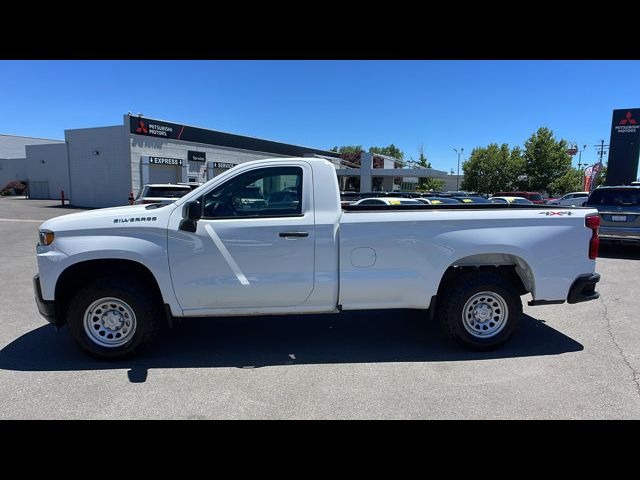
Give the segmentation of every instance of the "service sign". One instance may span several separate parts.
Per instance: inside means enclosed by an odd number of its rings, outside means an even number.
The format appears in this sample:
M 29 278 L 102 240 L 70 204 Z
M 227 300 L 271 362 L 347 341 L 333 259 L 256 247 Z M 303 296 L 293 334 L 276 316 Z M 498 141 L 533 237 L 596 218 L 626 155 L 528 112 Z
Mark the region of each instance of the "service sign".
M 148 158 L 148 163 L 150 164 L 173 165 L 182 166 L 183 162 L 183 159 L 163 157 L 151 156 L 149 157 Z
M 237 165 L 233 163 L 213 162 L 213 167 L 216 168 L 224 169 L 228 169 L 232 168 L 236 166 Z
M 190 151 L 188 151 L 188 160 L 190 161 L 205 162 L 206 160 L 206 152 Z

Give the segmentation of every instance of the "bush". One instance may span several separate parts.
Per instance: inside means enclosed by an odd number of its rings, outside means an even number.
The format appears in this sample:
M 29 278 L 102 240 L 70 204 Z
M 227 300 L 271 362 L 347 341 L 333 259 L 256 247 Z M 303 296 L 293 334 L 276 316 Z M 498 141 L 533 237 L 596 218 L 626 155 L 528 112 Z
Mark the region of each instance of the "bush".
M 4 196 L 11 195 L 24 195 L 27 187 L 26 181 L 20 181 L 14 180 L 16 181 L 11 181 L 0 191 L 0 195 Z

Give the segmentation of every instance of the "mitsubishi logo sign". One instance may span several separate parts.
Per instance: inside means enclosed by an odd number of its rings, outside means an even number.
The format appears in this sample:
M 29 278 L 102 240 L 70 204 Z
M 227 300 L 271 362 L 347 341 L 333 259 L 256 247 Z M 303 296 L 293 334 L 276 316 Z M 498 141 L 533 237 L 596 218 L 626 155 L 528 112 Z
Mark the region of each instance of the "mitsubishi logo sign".
M 148 134 L 148 129 L 145 125 L 143 120 L 141 118 L 138 123 L 138 127 L 135 129 L 135 133 L 141 133 Z
M 626 125 L 628 122 L 629 124 L 630 125 L 634 125 L 637 123 L 635 119 L 632 118 L 632 114 L 629 110 L 625 115 L 625 119 L 624 117 L 618 124 L 619 125 Z

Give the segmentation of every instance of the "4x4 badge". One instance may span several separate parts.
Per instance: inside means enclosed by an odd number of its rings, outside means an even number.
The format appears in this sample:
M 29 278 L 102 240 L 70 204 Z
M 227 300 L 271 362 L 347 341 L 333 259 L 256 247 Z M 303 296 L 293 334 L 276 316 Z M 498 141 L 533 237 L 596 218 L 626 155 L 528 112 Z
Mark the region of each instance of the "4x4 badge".
M 565 215 L 570 216 L 574 214 L 570 211 L 544 211 L 546 212 L 541 212 L 538 214 L 543 214 L 547 216 L 560 216 Z

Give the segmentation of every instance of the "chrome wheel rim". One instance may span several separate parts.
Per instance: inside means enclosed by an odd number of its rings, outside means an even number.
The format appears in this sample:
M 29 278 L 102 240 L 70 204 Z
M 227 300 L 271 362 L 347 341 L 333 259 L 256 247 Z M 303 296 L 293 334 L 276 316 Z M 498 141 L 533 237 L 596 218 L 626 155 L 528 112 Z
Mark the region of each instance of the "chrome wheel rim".
M 103 347 L 112 348 L 121 346 L 128 342 L 133 336 L 136 330 L 137 322 L 133 310 L 127 303 L 120 299 L 112 297 L 104 297 L 92 303 L 86 310 L 84 316 L 84 330 L 90 340 L 96 344 Z
M 484 291 L 472 296 L 465 304 L 462 311 L 462 319 L 465 329 L 473 336 L 477 338 L 490 338 L 498 334 L 506 325 L 508 318 L 508 310 L 506 302 L 500 295 L 494 292 Z

